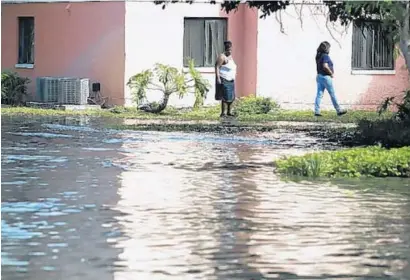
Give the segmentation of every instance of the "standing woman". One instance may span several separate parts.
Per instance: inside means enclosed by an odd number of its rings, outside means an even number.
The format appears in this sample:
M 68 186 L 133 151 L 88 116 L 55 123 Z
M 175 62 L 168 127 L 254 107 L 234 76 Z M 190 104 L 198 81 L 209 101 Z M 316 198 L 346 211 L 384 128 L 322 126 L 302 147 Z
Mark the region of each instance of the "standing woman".
M 320 113 L 320 105 L 325 89 L 327 90 L 330 96 L 333 105 L 338 115 L 344 115 L 347 111 L 340 108 L 336 97 L 334 88 L 333 84 L 333 80 L 334 72 L 333 63 L 329 56 L 330 46 L 330 42 L 324 41 L 318 47 L 315 59 L 316 61 L 317 75 L 316 79 L 317 83 L 317 93 L 315 103 L 315 116 L 322 116 Z
M 233 116 L 231 110 L 232 104 L 235 99 L 235 85 L 236 69 L 237 67 L 232 57 L 232 42 L 226 41 L 224 44 L 224 52 L 218 56 L 217 61 L 215 66 L 216 82 L 216 89 L 215 100 L 221 100 L 221 117 L 225 117 L 225 107 L 227 107 L 227 116 Z

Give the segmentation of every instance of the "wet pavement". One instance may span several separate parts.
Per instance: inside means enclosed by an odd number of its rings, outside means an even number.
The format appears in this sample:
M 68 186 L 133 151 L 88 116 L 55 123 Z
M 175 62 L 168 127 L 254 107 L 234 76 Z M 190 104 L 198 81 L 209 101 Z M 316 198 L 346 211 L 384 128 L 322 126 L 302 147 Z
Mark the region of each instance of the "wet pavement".
M 106 129 L 98 122 L 84 118 L 12 118 L 2 117 L 2 279 L 99 279 L 154 279 L 233 279 L 410 279 L 410 181 L 389 179 L 324 182 L 286 182 L 276 176 L 271 165 L 272 159 L 328 147 L 319 141 L 304 134 L 287 133 L 220 135 L 209 134 L 121 131 Z

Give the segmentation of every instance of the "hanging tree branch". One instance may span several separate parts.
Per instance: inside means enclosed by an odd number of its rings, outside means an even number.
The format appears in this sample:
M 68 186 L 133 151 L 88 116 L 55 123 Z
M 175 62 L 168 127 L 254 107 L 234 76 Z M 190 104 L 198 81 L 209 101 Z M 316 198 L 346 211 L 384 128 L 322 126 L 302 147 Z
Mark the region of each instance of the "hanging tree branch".
M 407 3 L 406 6 L 405 10 L 403 12 L 404 16 L 403 17 L 404 19 L 401 28 L 401 33 L 400 48 L 405 58 L 406 64 L 408 68 L 410 64 L 410 3 Z
M 297 17 L 300 22 L 300 26 L 303 31 L 303 10 L 305 2 L 305 0 L 303 0 L 300 4 L 300 8 L 298 9 L 297 5 L 293 5 L 294 7 L 294 9 L 297 15 Z
M 279 11 L 275 13 L 275 18 L 276 20 L 279 24 L 280 28 L 280 32 L 286 35 L 287 35 L 285 31 L 282 19 L 282 14 L 280 9 Z
M 325 25 L 327 30 L 329 34 L 332 38 L 339 46 L 341 49 L 342 47 L 342 46 L 338 39 L 337 40 L 335 36 L 334 36 L 330 26 L 329 25 L 330 21 L 329 16 L 326 16 L 326 23 Z

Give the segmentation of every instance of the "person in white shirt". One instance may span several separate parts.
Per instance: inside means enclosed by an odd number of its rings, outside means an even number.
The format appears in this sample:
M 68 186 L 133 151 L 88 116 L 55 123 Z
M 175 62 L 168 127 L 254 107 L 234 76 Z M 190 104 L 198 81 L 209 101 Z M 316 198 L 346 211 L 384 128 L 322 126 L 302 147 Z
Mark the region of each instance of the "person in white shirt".
M 218 56 L 215 67 L 216 81 L 216 88 L 215 99 L 221 102 L 221 117 L 225 117 L 225 107 L 227 107 L 227 116 L 233 116 L 232 111 L 232 104 L 235 99 L 235 85 L 236 71 L 237 67 L 232 57 L 232 42 L 226 41 L 224 44 L 224 52 Z

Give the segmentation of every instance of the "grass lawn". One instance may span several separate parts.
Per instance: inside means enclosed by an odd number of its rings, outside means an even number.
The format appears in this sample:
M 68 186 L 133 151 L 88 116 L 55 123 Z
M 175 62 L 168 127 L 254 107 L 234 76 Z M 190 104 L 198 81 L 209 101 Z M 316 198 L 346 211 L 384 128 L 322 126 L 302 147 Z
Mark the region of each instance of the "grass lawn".
M 134 119 L 142 119 L 147 120 L 152 119 L 181 120 L 204 121 L 216 121 L 220 119 L 219 117 L 220 109 L 218 105 L 211 107 L 207 107 L 196 110 L 169 108 L 159 114 L 154 114 L 142 112 L 132 108 L 117 107 L 110 110 L 95 110 L 73 111 L 68 111 L 48 109 L 40 109 L 25 107 L 15 107 L 1 108 L 1 116 L 16 116 L 20 115 L 31 116 L 70 116 L 81 115 Z M 311 111 L 279 110 L 275 110 L 266 114 L 246 114 L 237 116 L 237 120 L 241 122 L 256 123 L 279 121 L 310 122 L 326 122 L 349 123 L 354 123 L 362 119 L 375 120 L 388 118 L 392 114 L 386 114 L 380 117 L 375 111 L 349 111 L 345 116 L 337 116 L 335 111 L 322 111 L 323 117 L 315 117 Z

